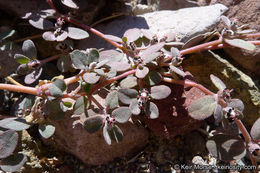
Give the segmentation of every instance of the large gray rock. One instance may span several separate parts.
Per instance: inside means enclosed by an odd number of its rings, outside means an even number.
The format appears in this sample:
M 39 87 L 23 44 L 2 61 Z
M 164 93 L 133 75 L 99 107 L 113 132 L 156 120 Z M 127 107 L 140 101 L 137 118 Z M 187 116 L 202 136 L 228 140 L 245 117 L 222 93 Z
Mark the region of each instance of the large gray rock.
M 104 24 L 100 24 L 95 28 L 103 33 L 117 36 L 122 37 L 124 32 L 128 29 L 133 28 L 143 28 L 148 29 L 149 27 L 152 31 L 160 36 L 169 31 L 175 31 L 181 41 L 186 41 L 193 36 L 207 32 L 213 28 L 219 21 L 220 16 L 227 10 L 227 7 L 221 4 L 216 4 L 211 6 L 199 7 L 188 8 L 175 11 L 159 11 L 136 16 L 129 16 Z M 91 47 L 102 48 L 113 48 L 110 44 L 105 42 L 104 40 L 96 36 L 91 34 L 90 38 L 79 42 L 78 47 L 83 49 Z

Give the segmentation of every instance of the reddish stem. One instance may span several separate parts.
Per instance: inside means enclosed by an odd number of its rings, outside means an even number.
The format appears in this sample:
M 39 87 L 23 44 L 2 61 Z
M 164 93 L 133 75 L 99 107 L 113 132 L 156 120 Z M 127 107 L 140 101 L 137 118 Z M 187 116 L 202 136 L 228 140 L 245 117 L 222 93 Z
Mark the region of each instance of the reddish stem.
M 135 73 L 136 71 L 136 69 L 135 69 L 128 71 L 112 78 L 109 78 L 111 79 L 105 81 L 105 82 L 98 84 L 92 88 L 91 92 L 90 90 L 90 95 L 91 95 L 96 91 L 101 88 L 106 86 L 114 82 L 123 78 L 127 76 Z
M 33 87 L 21 86 L 14 85 L 10 84 L 0 84 L 0 90 L 6 90 L 10 91 L 19 92 L 25 93 L 33 95 L 37 95 L 37 89 Z

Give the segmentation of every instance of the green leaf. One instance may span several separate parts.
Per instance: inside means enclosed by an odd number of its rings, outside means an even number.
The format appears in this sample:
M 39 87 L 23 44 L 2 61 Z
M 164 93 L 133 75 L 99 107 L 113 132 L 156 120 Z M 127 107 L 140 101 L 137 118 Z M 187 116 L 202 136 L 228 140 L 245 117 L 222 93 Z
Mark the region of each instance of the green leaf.
M 60 101 L 56 99 L 52 99 L 54 100 L 48 100 L 47 103 L 47 112 L 48 118 L 55 121 L 57 120 L 61 120 L 65 115 L 65 114 L 61 108 Z
M 217 102 L 213 96 L 210 96 L 208 95 L 194 101 L 189 105 L 188 110 L 189 113 L 192 118 L 199 120 L 203 120 L 207 118 L 213 114 L 216 108 L 217 104 Z
M 113 91 L 111 92 L 107 95 L 107 96 L 105 100 L 106 106 L 111 109 L 113 109 L 118 106 L 119 106 L 118 97 L 117 91 Z
M 67 27 L 66 30 L 68 33 L 68 37 L 72 39 L 79 40 L 84 39 L 88 37 L 89 37 L 88 31 L 87 33 L 85 30 L 83 30 L 78 28 L 72 27 Z
M 66 55 L 61 55 L 57 62 L 57 67 L 62 73 L 67 72 L 69 71 L 71 64 L 69 57 Z
M 120 123 L 126 123 L 129 119 L 131 115 L 131 112 L 129 108 L 127 107 L 120 107 L 116 109 L 112 112 L 112 116 L 114 116 L 116 121 Z
M 98 82 L 100 78 L 100 76 L 99 76 L 95 73 L 91 73 L 93 72 L 89 73 L 85 73 L 83 76 L 84 81 L 90 84 L 94 84 Z
M 217 77 L 212 74 L 211 73 L 210 78 L 212 82 L 219 90 L 219 91 L 223 91 L 226 87 L 226 85 L 222 82 L 224 81 L 222 81 Z
M 0 43 L 3 39 L 4 40 L 14 35 L 16 31 L 14 30 L 10 30 L 0 33 Z
M 66 82 L 65 84 L 64 80 L 62 80 L 58 78 L 49 86 L 49 88 L 50 94 L 55 97 L 62 97 L 63 90 L 64 92 L 66 89 Z
M 124 104 L 130 104 L 132 100 L 137 98 L 137 96 L 138 92 L 134 89 L 130 89 L 126 88 L 124 89 L 119 89 L 118 92 L 118 97 L 120 101 Z
M 63 102 L 63 105 L 69 108 L 73 107 L 72 106 L 72 103 L 70 102 Z
M 90 133 L 94 133 L 99 130 L 100 130 L 103 125 L 104 118 L 102 116 L 98 115 L 96 116 L 92 116 L 88 117 L 84 123 L 84 127 L 86 131 Z
M 155 86 L 151 87 L 151 95 L 153 99 L 157 99 L 158 100 L 167 98 L 171 93 L 171 90 L 168 86 L 164 85 L 157 85 L 159 86 Z
M 240 138 L 236 136 L 233 136 L 225 134 L 217 134 L 212 137 L 207 141 L 206 146 L 210 153 L 211 154 L 215 157 L 221 160 L 226 161 L 237 160 L 243 158 L 246 154 L 246 149 L 245 142 Z
M 99 62 L 99 51 L 97 49 L 93 49 L 89 52 L 88 57 L 88 62 L 89 64 L 93 62 Z
M 72 63 L 75 67 L 77 69 L 85 69 L 88 64 L 88 60 L 86 54 L 79 50 L 74 50 L 74 51 L 70 53 L 71 58 L 72 62 Z
M 54 126 L 50 124 L 40 124 L 38 128 L 39 132 L 43 138 L 47 139 L 51 137 L 55 132 L 55 126 Z
M 148 68 L 144 66 L 145 67 L 138 66 L 137 69 L 136 74 L 135 72 L 136 77 L 141 78 L 141 79 L 145 77 L 149 72 L 149 68 Z
M 23 42 L 22 49 L 26 56 L 32 59 L 36 59 L 37 55 L 37 51 L 35 46 L 33 42 L 30 40 L 26 40 Z
M 13 155 L 12 155 L 2 160 L 1 159 L 0 167 L 3 171 L 8 172 L 13 172 L 17 171 L 22 168 L 22 167 L 27 160 L 26 156 L 23 154 L 18 153 Z
M 18 142 L 18 133 L 16 131 L 12 130 L 6 130 L 8 131 L 1 132 L 0 135 L 0 159 L 6 158 L 7 157 L 12 154 L 15 149 Z
M 15 54 L 14 58 L 16 62 L 18 62 L 20 64 L 26 64 L 30 62 L 30 59 L 27 57 L 23 55 L 19 54 Z
M 147 102 L 145 106 L 145 114 L 152 119 L 155 119 L 159 117 L 159 111 L 157 105 L 152 102 Z
M 73 111 L 74 109 L 74 114 L 79 115 L 86 112 L 87 106 L 87 98 L 83 96 L 81 96 L 81 97 L 77 99 L 74 105 Z
M 144 80 L 148 85 L 152 86 L 160 83 L 162 78 L 162 76 L 160 75 L 161 74 L 155 71 L 152 71 L 149 73 L 148 74 L 144 79 Z
M 129 106 L 129 108 L 132 113 L 132 114 L 137 115 L 138 115 L 142 112 L 141 111 L 138 104 L 138 100 L 137 99 L 133 99 L 135 100 L 132 100 Z
M 240 39 L 231 39 L 233 40 L 229 39 L 224 39 L 225 42 L 230 45 L 236 47 L 244 49 L 251 51 L 253 51 L 255 49 L 255 45 L 247 41 Z
M 83 91 L 87 93 L 89 93 L 91 91 L 92 85 L 88 83 L 84 82 L 81 82 L 81 86 Z
M 121 89 L 122 88 L 132 88 L 136 86 L 137 86 L 137 78 L 132 76 L 129 76 L 127 77 L 120 82 Z

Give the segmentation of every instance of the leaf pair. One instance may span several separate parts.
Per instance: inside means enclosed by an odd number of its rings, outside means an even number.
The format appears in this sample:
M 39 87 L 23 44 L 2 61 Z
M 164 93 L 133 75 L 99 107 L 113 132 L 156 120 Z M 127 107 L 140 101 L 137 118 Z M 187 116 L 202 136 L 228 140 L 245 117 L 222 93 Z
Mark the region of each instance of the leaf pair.
M 39 66 L 40 67 L 36 67 L 41 64 L 40 63 L 36 58 L 37 58 L 37 52 L 36 48 L 34 44 L 31 40 L 26 40 L 23 42 L 22 49 L 25 55 L 17 54 L 15 54 L 14 58 L 20 65 L 17 70 L 17 73 L 22 75 L 26 75 L 24 81 L 27 84 L 31 84 L 35 82 L 40 76 L 42 72 L 42 68 Z

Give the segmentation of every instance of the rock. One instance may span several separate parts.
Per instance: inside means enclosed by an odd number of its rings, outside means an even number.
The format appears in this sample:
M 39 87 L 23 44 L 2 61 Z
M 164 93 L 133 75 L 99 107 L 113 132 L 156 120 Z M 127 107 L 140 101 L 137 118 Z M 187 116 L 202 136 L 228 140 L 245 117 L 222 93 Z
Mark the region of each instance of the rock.
M 124 32 L 128 29 L 133 28 L 149 28 L 155 33 L 159 36 L 163 36 L 165 32 L 174 31 L 178 36 L 179 40 L 185 42 L 190 38 L 196 35 L 207 32 L 215 26 L 219 20 L 219 17 L 228 9 L 224 5 L 216 4 L 217 5 L 202 7 L 198 7 L 182 9 L 177 11 L 159 11 L 136 16 L 129 16 L 119 19 L 113 21 L 106 24 L 100 24 L 95 28 L 105 34 L 116 35 L 114 36 L 122 37 Z M 92 34 L 91 34 L 90 38 L 79 42 L 78 48 L 85 49 L 90 47 L 103 48 L 113 48 L 113 46 L 106 42 L 102 39 Z
M 244 112 L 243 113 L 245 117 L 242 121 L 249 127 L 251 127 L 255 121 L 259 116 L 260 110 L 260 94 L 259 89 L 254 82 L 250 77 L 239 70 L 231 64 L 226 60 L 219 56 L 213 53 L 209 53 L 205 52 L 202 56 L 194 55 L 188 58 L 183 61 L 183 69 L 188 71 L 192 73 L 196 79 L 197 82 L 203 85 L 207 88 L 216 93 L 218 89 L 214 87 L 210 80 L 210 74 L 213 74 L 221 79 L 226 85 L 230 89 L 235 89 L 232 93 L 232 98 L 238 98 L 242 100 L 245 106 Z
M 159 0 L 158 3 L 158 10 L 177 10 L 183 8 L 191 7 L 195 7 L 199 5 L 197 3 L 193 1 L 183 0 Z
M 39 9 L 43 10 L 50 9 L 50 7 L 46 1 L 32 0 L 25 0 L 21 1 L 17 0 L 13 0 L 12 3 L 6 3 L 6 1 L 2 0 L 0 0 L 0 10 L 2 10 L 8 13 L 13 14 L 14 14 L 19 17 L 25 16 L 25 14 L 30 12 L 35 13 L 39 13 Z M 94 19 L 105 5 L 107 1 L 103 0 L 90 0 L 84 1 L 76 0 L 74 1 L 79 7 L 77 13 L 79 13 L 81 22 L 83 19 L 83 23 L 89 24 L 93 22 Z M 64 7 L 56 1 L 53 2 L 59 7 Z
M 236 18 L 238 21 L 238 25 L 241 26 L 245 24 L 248 25 L 248 29 L 255 29 L 258 33 L 260 30 L 260 11 L 259 13 L 260 5 L 260 1 L 258 0 L 246 0 L 242 1 L 224 0 L 212 0 L 211 4 L 220 3 L 222 3 L 228 7 L 229 9 L 225 16 L 227 16 L 232 19 Z M 253 50 L 252 52 L 244 50 L 237 48 L 226 48 L 225 50 L 240 66 L 260 76 L 260 48 L 258 45 L 254 52 Z
M 132 11 L 134 15 L 138 15 L 150 12 L 154 11 L 152 10 L 154 9 L 150 6 L 141 4 L 138 4 L 134 6 L 132 10 Z
M 159 109 L 159 118 L 155 119 L 146 119 L 147 126 L 155 133 L 163 136 L 169 139 L 174 137 L 177 135 L 183 135 L 190 132 L 195 129 L 199 128 L 201 125 L 201 121 L 196 120 L 190 117 L 189 117 L 187 109 L 188 105 L 193 101 L 205 95 L 203 92 L 198 89 L 194 88 L 188 89 L 190 88 L 185 88 L 181 85 L 172 84 L 168 85 L 172 90 L 171 95 L 165 99 L 158 101 L 154 101 Z
M 80 159 L 83 163 L 93 165 L 99 165 L 104 164 L 118 157 L 123 157 L 128 156 L 137 152 L 141 149 L 147 144 L 148 140 L 148 133 L 146 129 L 142 126 L 138 126 L 130 122 L 122 124 L 118 124 L 122 131 L 124 135 L 123 140 L 119 143 L 113 142 L 109 146 L 105 141 L 101 130 L 93 134 L 88 133 L 83 127 L 83 126 L 78 124 L 73 129 L 73 125 L 74 119 L 68 116 L 62 120 L 53 122 L 56 128 L 55 134 L 53 137 L 55 144 L 61 149 L 74 155 Z
M 148 140 L 149 133 L 143 126 L 134 124 L 133 122 L 129 121 L 123 124 L 118 124 L 124 135 L 122 142 L 117 143 L 113 141 L 111 145 L 107 144 L 103 136 L 102 130 L 92 134 L 88 133 L 81 124 L 75 124 L 77 120 L 71 116 L 72 112 L 68 112 L 66 117 L 61 120 L 52 122 L 55 127 L 55 133 L 53 137 L 54 142 L 48 139 L 46 142 L 57 147 L 62 150 L 68 152 L 72 154 L 78 158 L 84 163 L 90 165 L 99 165 L 104 164 L 111 161 L 116 158 L 121 157 L 130 156 L 138 152 L 147 144 Z M 95 98 L 102 104 L 104 103 L 104 99 L 95 95 Z M 86 117 L 80 117 L 82 120 Z M 76 126 L 73 128 L 74 125 Z

